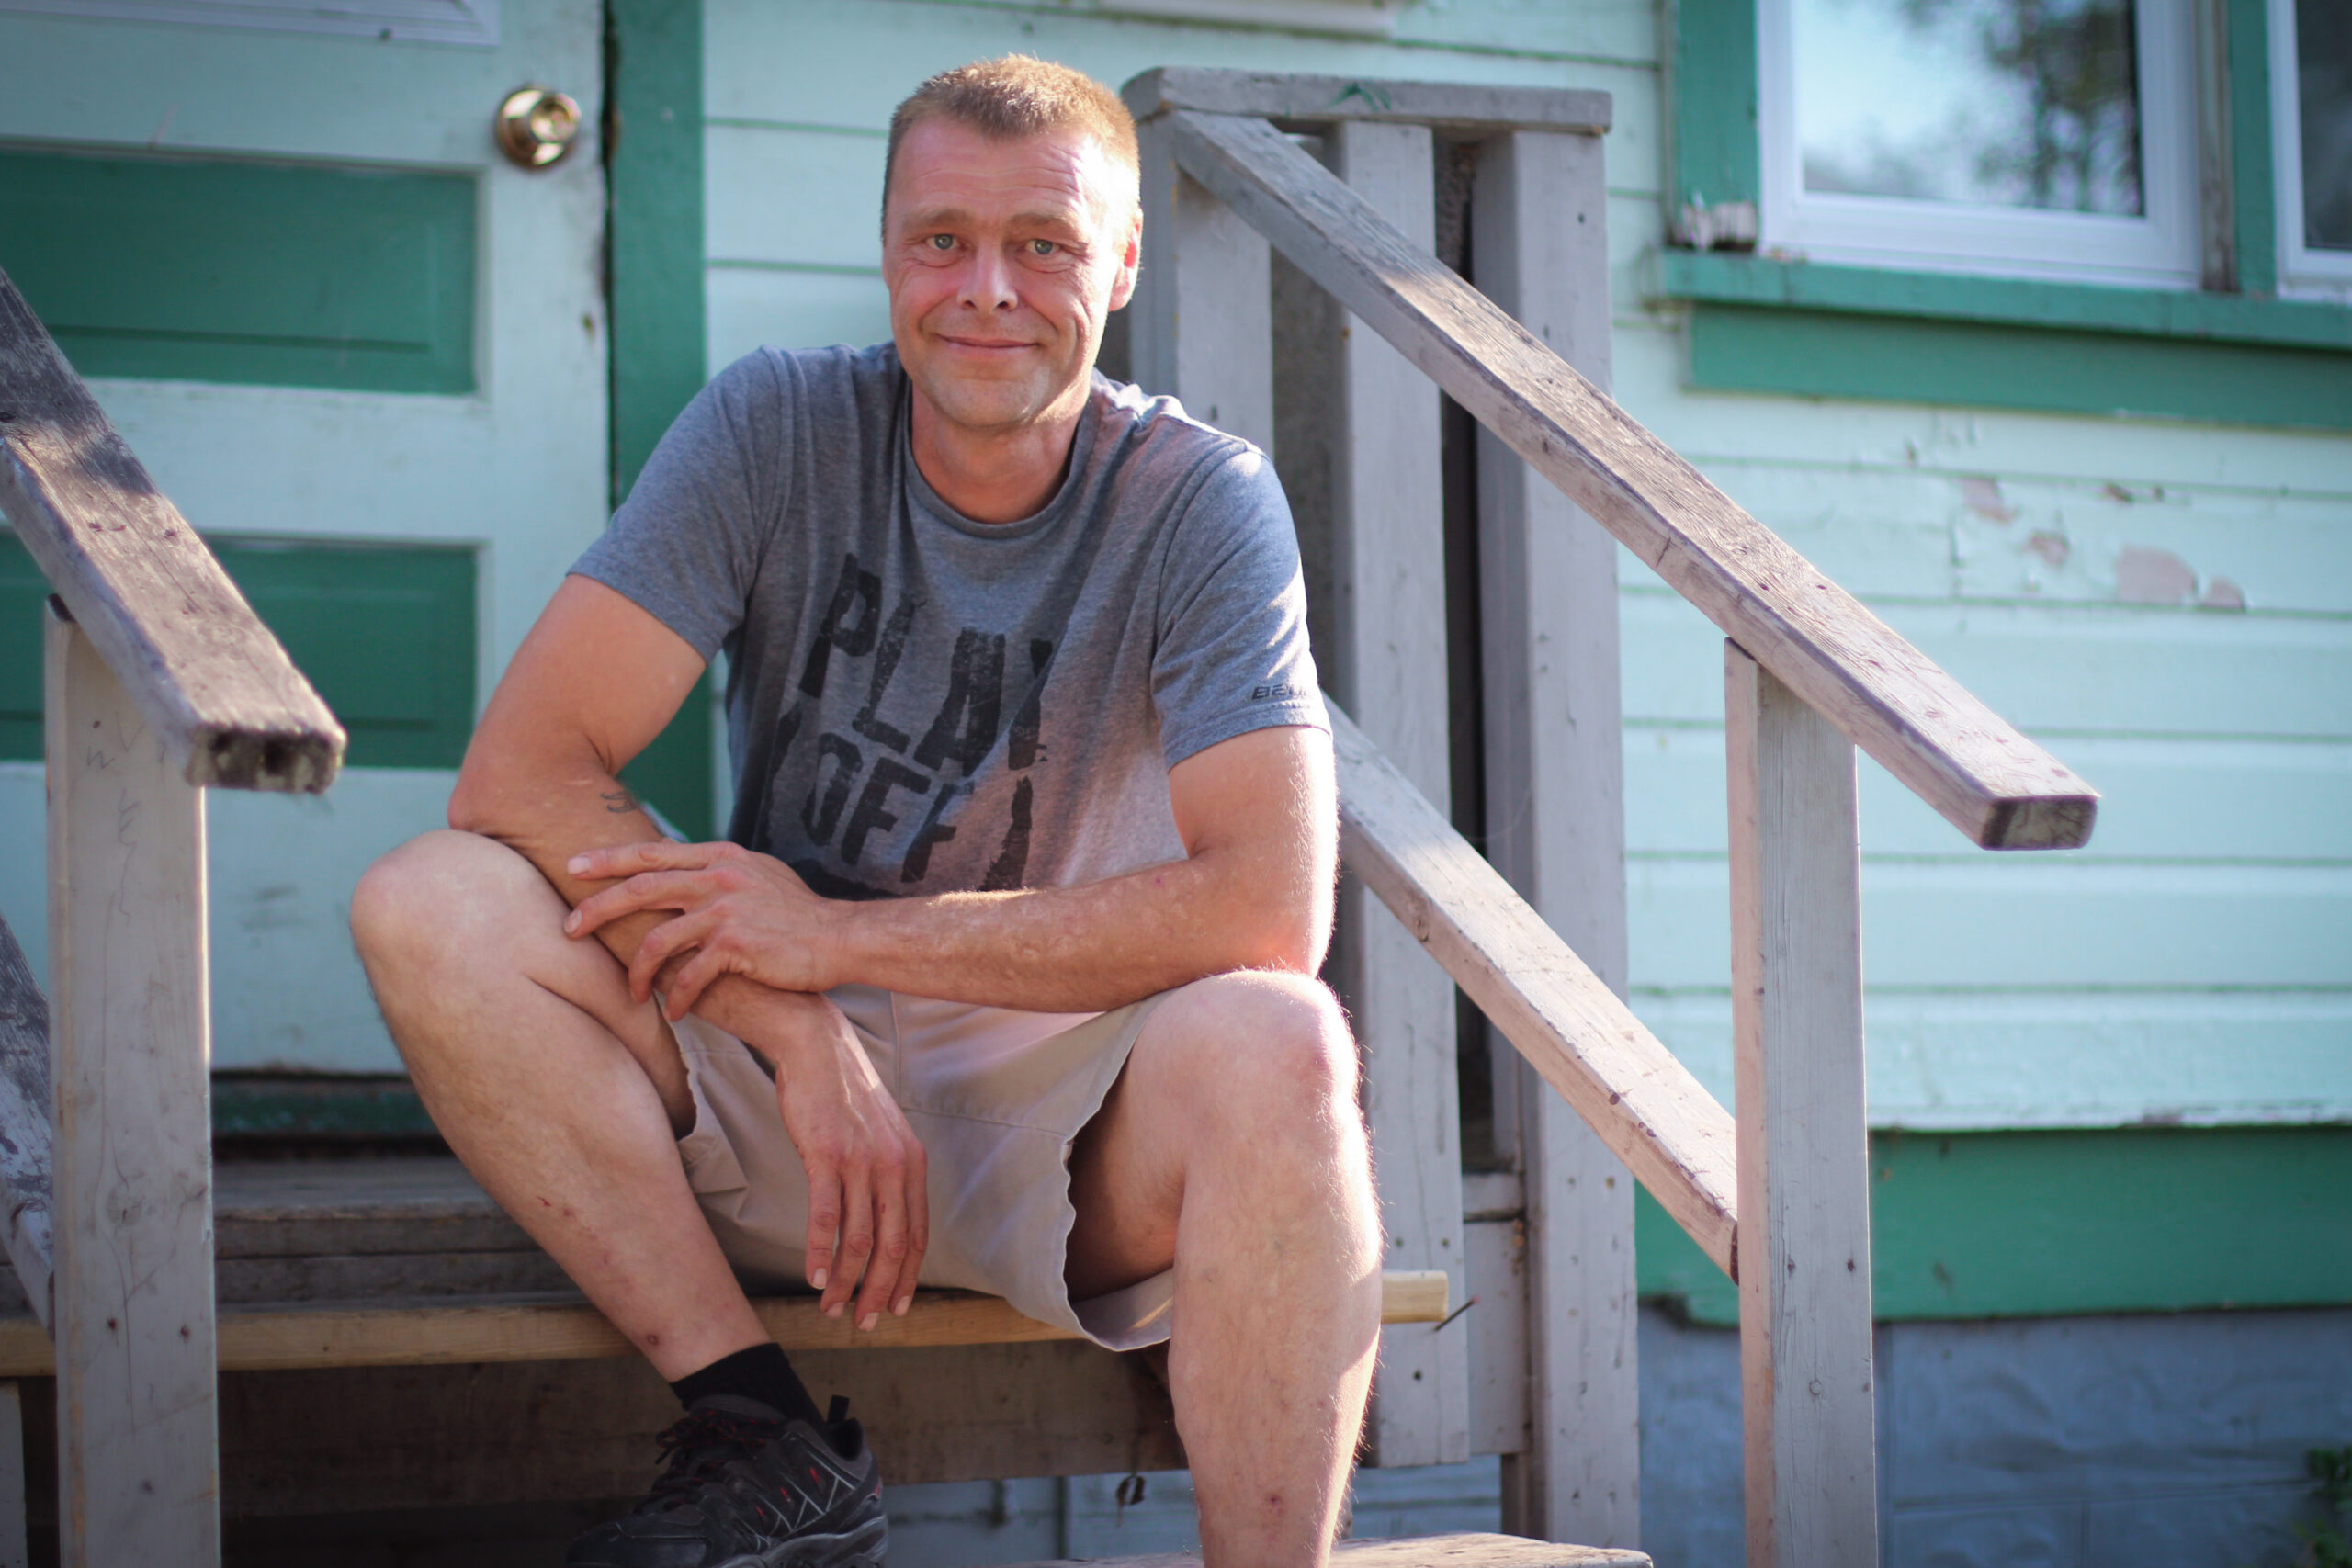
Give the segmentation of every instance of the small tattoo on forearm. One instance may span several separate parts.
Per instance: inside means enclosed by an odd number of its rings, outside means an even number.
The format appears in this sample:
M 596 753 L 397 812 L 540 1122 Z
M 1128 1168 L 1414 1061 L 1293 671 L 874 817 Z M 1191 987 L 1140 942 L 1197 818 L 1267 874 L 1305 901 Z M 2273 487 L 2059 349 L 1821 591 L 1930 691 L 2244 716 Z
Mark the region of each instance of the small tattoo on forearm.
M 641 802 L 633 792 L 625 786 L 615 791 L 603 793 L 600 796 L 606 803 L 606 810 L 613 814 L 624 814 L 639 809 Z

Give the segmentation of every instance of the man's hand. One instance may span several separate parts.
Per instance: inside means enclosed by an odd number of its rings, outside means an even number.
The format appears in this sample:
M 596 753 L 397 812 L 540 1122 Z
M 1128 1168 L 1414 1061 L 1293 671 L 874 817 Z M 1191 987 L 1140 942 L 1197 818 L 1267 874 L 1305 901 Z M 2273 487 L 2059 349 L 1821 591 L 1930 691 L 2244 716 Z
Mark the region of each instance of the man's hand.
M 797 874 L 781 862 L 729 843 L 684 844 L 655 840 L 589 851 L 572 858 L 565 869 L 584 882 L 625 878 L 580 902 L 564 926 L 574 938 L 586 938 L 609 923 L 643 911 L 677 911 L 644 935 L 628 963 L 632 996 L 644 1001 L 660 984 L 668 1018 L 674 1021 L 692 1010 L 708 986 L 724 975 L 738 975 L 780 992 L 818 992 L 843 981 L 824 961 L 830 933 L 842 917 L 835 904 L 810 892 Z M 663 966 L 688 953 L 671 975 L 662 976 Z
M 778 994 L 762 1006 L 758 1027 L 741 1037 L 774 1067 L 780 1115 L 807 1173 L 809 1195 L 805 1265 L 808 1284 L 821 1292 L 821 1310 L 838 1318 L 854 1292 L 858 1298 L 854 1319 L 870 1328 L 885 1310 L 902 1316 L 909 1309 L 928 1241 L 927 1163 L 924 1150 L 839 1008 L 820 995 Z

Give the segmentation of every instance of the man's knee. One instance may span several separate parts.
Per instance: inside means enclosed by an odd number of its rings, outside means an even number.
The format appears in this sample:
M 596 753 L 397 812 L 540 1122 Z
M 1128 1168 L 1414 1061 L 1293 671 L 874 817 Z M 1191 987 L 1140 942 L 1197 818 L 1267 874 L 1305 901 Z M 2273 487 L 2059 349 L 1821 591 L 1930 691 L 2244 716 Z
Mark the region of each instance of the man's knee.
M 1177 1010 L 1169 1021 L 1178 1057 L 1171 1065 L 1182 1079 L 1190 1100 L 1219 1128 L 1252 1136 L 1269 1123 L 1280 1123 L 1296 1135 L 1302 1112 L 1349 1127 L 1356 1123 L 1357 1058 L 1342 1011 L 1328 988 L 1311 977 L 1268 972 L 1239 972 L 1209 977 L 1181 989 L 1161 1005 Z
M 503 928 L 511 931 L 516 913 L 552 896 L 552 891 L 527 860 L 505 845 L 476 834 L 443 829 L 426 833 L 384 854 L 365 872 L 354 893 L 350 914 L 354 940 L 377 985 L 414 964 L 437 964 L 455 953 L 480 952 L 481 941 Z

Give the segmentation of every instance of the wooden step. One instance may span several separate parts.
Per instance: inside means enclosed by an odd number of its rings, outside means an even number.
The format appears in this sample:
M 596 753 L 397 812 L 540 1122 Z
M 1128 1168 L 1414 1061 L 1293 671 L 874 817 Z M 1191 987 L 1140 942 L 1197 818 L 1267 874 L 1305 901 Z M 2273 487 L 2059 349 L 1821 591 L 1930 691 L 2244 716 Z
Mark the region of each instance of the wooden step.
M 1649 1568 L 1652 1561 L 1645 1553 L 1629 1549 L 1601 1549 L 1534 1541 L 1520 1537 L 1464 1533 L 1424 1538 L 1340 1541 L 1331 1554 L 1335 1568 Z M 1186 1552 L 1099 1560 L 1081 1564 L 1072 1560 L 1033 1564 L 1027 1568 L 1203 1568 L 1198 1553 Z
M 215 1171 L 220 1369 L 229 1371 L 567 1360 L 633 1355 L 629 1342 L 579 1294 L 523 1230 L 505 1215 L 454 1159 L 416 1157 L 341 1161 L 224 1163 Z M 1073 1332 L 1025 1317 L 1001 1299 L 967 1292 L 924 1290 L 904 1317 L 886 1317 L 868 1333 L 823 1314 L 808 1293 L 761 1299 L 753 1305 L 777 1343 L 791 1351 L 1015 1344 L 1077 1338 Z M 1447 1277 L 1432 1270 L 1384 1276 L 1384 1322 L 1439 1322 L 1447 1313 Z M 51 1374 L 52 1346 L 17 1294 L 16 1314 L 0 1318 L 0 1379 Z

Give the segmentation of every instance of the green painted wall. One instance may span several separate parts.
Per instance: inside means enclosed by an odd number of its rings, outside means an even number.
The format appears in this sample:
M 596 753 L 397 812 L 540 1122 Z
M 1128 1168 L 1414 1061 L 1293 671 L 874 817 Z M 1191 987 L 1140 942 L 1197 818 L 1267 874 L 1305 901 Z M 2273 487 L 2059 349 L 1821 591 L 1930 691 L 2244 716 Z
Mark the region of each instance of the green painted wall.
M 348 766 L 453 770 L 462 759 L 475 708 L 477 564 L 471 549 L 211 538 L 209 542 L 224 568 L 349 731 Z M 0 761 L 38 761 L 41 758 L 42 605 L 49 590 L 31 557 L 13 536 L 0 531 Z
M 170 378 L 393 392 L 457 393 L 473 389 L 476 182 L 466 175 L 176 158 L 128 158 L 0 152 L 0 268 L 6 271 L 84 376 Z
M 1949 1134 L 1881 1133 L 1871 1142 L 1873 1309 L 1883 1321 L 2352 1303 L 2352 1127 L 2341 1126 Z M 1636 1247 L 1642 1294 L 1678 1300 L 1696 1322 L 1736 1324 L 1736 1291 L 1645 1192 L 1637 1207 Z

